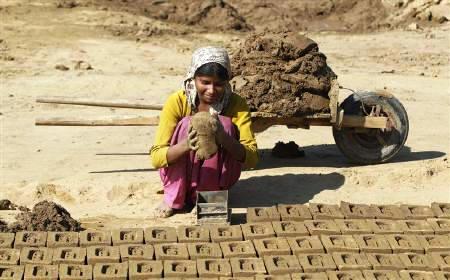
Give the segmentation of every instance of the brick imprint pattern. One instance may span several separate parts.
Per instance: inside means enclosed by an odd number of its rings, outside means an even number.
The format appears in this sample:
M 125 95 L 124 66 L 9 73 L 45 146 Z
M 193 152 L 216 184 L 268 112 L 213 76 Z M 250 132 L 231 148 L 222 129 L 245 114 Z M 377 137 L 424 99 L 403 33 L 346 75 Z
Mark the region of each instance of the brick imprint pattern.
M 316 204 L 306 205 L 283 205 L 268 207 L 250 208 L 246 224 L 229 226 L 223 225 L 181 226 L 177 228 L 168 227 L 128 228 L 105 231 L 88 230 L 80 232 L 34 232 L 0 233 L 0 279 L 59 279 L 63 280 L 110 279 L 306 279 L 431 280 L 450 280 L 450 203 L 433 203 L 429 206 L 407 205 L 368 205 L 343 202 L 339 205 Z

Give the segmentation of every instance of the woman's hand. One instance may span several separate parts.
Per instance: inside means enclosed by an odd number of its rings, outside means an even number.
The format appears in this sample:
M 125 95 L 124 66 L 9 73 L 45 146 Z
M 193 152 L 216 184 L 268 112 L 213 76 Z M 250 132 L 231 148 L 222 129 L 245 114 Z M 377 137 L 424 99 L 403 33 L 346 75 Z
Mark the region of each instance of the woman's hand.
M 214 124 L 216 127 L 216 132 L 215 136 L 216 140 L 216 143 L 224 149 L 229 153 L 230 153 L 232 157 L 241 162 L 245 161 L 245 149 L 243 145 L 236 139 L 227 134 L 217 114 L 213 114 L 215 120 L 216 120 Z
M 227 141 L 224 139 L 228 137 L 228 136 L 224 129 L 223 125 L 222 124 L 219 119 L 218 114 L 212 114 L 214 121 L 213 125 L 212 123 L 213 128 L 214 126 L 216 131 L 215 134 L 215 138 L 217 145 L 222 146 L 225 141 Z
M 199 148 L 199 146 L 197 132 L 192 126 L 189 127 L 188 136 L 186 140 L 186 144 L 188 149 L 193 151 L 197 151 Z

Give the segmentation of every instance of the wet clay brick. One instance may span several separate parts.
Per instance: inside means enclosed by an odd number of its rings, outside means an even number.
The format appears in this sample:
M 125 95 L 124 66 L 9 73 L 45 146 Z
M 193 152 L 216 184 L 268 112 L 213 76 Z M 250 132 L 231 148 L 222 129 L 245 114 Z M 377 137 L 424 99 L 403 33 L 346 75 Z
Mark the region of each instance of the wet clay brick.
M 446 252 L 441 252 L 431 253 L 432 258 L 439 268 L 441 270 L 446 271 L 450 271 L 450 251 Z
M 401 226 L 405 234 L 434 234 L 434 231 L 430 224 L 425 220 L 402 220 L 397 222 L 401 224 Z
M 258 239 L 262 238 L 275 237 L 275 233 L 271 223 L 270 222 L 267 222 L 263 223 L 253 223 L 241 224 L 241 226 L 245 241 L 246 240 Z
M 275 206 L 271 206 L 273 207 L 251 207 L 247 208 L 247 213 L 246 218 L 247 222 L 263 222 L 280 221 L 280 214 Z
M 325 272 L 317 272 L 315 273 L 292 273 L 291 276 L 292 280 L 328 280 L 328 277 Z
M 171 243 L 169 244 L 156 244 L 154 245 L 155 249 L 155 256 L 156 260 L 185 260 L 189 259 L 189 256 L 186 244 Z
M 392 250 L 390 245 L 389 242 L 386 237 L 382 235 L 368 234 L 364 234 L 362 235 L 354 235 L 354 237 L 356 241 L 361 252 L 372 253 L 392 253 Z
M 219 244 L 217 243 L 209 243 L 206 242 L 202 243 L 191 243 L 187 245 L 188 251 L 191 259 L 193 260 L 205 258 L 209 259 L 218 258 L 222 258 L 222 251 Z
M 20 251 L 19 249 L 5 248 L 0 248 L 0 266 L 9 265 L 16 265 L 19 263 L 20 255 Z
M 220 242 L 220 246 L 223 254 L 225 258 L 237 258 L 256 257 L 256 251 L 253 244 L 249 239 L 245 241 Z
M 128 263 L 126 262 L 124 263 L 96 263 L 94 266 L 93 271 L 94 279 L 122 280 L 126 280 L 128 276 Z
M 86 230 L 79 233 L 80 245 L 81 247 L 96 246 L 110 246 L 111 244 L 111 232 L 107 231 Z
M 380 205 L 372 204 L 371 206 L 374 211 L 375 217 L 377 219 L 385 219 L 398 220 L 405 219 L 405 217 L 404 213 L 400 207 L 401 206 L 391 205 Z
M 239 225 L 228 226 L 214 225 L 210 227 L 210 237 L 212 242 L 217 242 L 217 243 L 221 242 L 230 241 L 241 241 L 243 240 L 243 236 L 241 228 Z
M 253 242 L 259 257 L 271 255 L 289 255 L 291 254 L 291 250 L 289 245 L 286 239 L 278 237 L 279 238 L 273 238 L 257 239 L 253 240 Z
M 152 245 L 132 244 L 127 244 L 119 246 L 120 256 L 122 262 L 130 260 L 153 260 L 154 252 L 154 248 Z
M 367 280 L 400 280 L 400 277 L 397 271 L 383 270 L 364 270 L 363 273 L 364 278 Z
M 450 272 L 440 271 L 434 271 L 434 273 L 436 280 L 450 280 Z
M 278 221 L 276 222 L 272 222 L 272 225 L 274 230 L 277 237 L 289 237 L 304 236 L 308 236 L 309 232 L 304 224 L 305 223 L 293 221 Z
M 190 260 L 165 260 L 164 263 L 164 270 L 163 268 L 165 278 L 170 277 L 180 277 L 184 278 L 189 277 L 197 277 L 197 270 L 196 261 Z
M 321 272 L 329 270 L 335 270 L 336 266 L 331 255 L 325 254 L 300 254 L 297 256 L 299 261 L 305 272 Z
M 112 233 L 112 242 L 113 246 L 116 246 L 126 244 L 143 244 L 144 242 L 144 236 L 143 229 L 137 228 L 132 228 L 130 229 L 123 229 L 113 230 Z
M 14 243 L 15 235 L 14 233 L 0 233 L 0 248 L 12 248 Z
M 77 247 L 79 242 L 79 236 L 77 232 L 48 232 L 47 241 L 47 247 L 53 248 L 60 247 Z
M 427 221 L 431 226 L 436 234 L 449 234 L 450 232 L 450 219 L 428 219 Z
M 254 280 L 256 279 L 252 276 L 250 277 L 219 277 L 219 280 Z
M 279 214 L 280 212 L 281 220 L 284 221 L 298 221 L 311 220 L 312 216 L 308 206 L 300 204 L 289 205 L 285 204 L 279 204 L 277 207 Z
M 400 206 L 401 209 L 404 215 L 405 219 L 422 219 L 435 218 L 434 213 L 430 206 L 416 205 L 409 205 L 405 204 Z
M 361 271 L 327 271 L 328 279 L 331 280 L 344 280 L 342 279 L 349 280 L 360 280 L 364 279 L 364 277 Z
M 373 220 L 367 220 L 367 222 L 369 226 L 375 234 L 398 234 L 403 233 L 404 230 L 402 226 L 399 222 L 395 220 L 379 219 L 375 219 L 377 220 L 371 219 Z
M 274 275 L 286 274 L 302 272 L 303 271 L 299 262 L 296 256 L 290 255 L 276 255 L 272 256 L 266 256 L 263 258 L 267 270 L 269 274 Z
M 233 276 L 241 277 L 242 276 L 246 277 L 249 276 L 253 276 L 257 274 L 266 274 L 266 269 L 264 263 L 262 259 L 254 258 L 233 258 L 229 260 L 232 268 Z
M 20 258 L 20 264 L 35 264 L 48 265 L 52 264 L 53 253 L 53 249 L 44 247 L 25 247 L 21 249 Z
M 337 219 L 335 220 L 334 220 L 342 234 L 366 234 L 371 233 L 373 232 L 371 228 L 364 219 Z
M 371 269 L 372 267 L 365 254 L 356 253 L 352 253 L 341 252 L 337 253 L 333 253 L 332 256 L 335 263 L 339 271 L 340 270 L 358 270 Z
M 314 203 L 310 203 L 309 205 L 309 209 L 314 219 L 344 219 L 344 216 L 340 209 L 338 205 L 330 204 Z
M 162 278 L 163 274 L 163 262 L 161 261 L 152 261 L 136 260 L 134 261 L 129 261 L 129 279 L 132 280 L 144 279 L 155 278 Z
M 14 248 L 20 249 L 24 247 L 44 247 L 46 246 L 47 236 L 47 232 L 31 231 L 23 231 L 21 232 L 17 232 L 15 236 Z
M 369 205 L 363 204 L 357 204 L 341 201 L 340 206 L 341 211 L 344 215 L 346 219 L 368 219 L 375 218 L 375 212 L 374 208 Z
M 332 220 L 306 220 L 308 221 L 304 221 L 304 223 L 311 235 L 320 235 L 325 234 L 332 235 L 336 235 L 341 233 L 338 227 L 334 221 Z
M 232 275 L 232 271 L 230 262 L 226 259 L 200 259 L 198 260 L 197 261 L 197 268 L 199 276 L 199 278 L 214 277 L 231 277 Z
M 263 275 L 257 274 L 259 275 L 255 275 L 254 279 L 257 280 L 290 280 L 292 279 L 290 275 L 289 274 L 281 275 Z
M 399 272 L 401 280 L 435 280 L 435 278 L 433 272 L 423 271 L 422 271 L 403 270 Z
M 184 243 L 203 242 L 209 242 L 210 240 L 209 228 L 208 227 L 200 226 L 179 226 L 177 230 L 178 239 L 180 243 Z
M 324 246 L 327 253 L 338 252 L 352 252 L 357 253 L 359 252 L 359 248 L 357 243 L 353 236 L 349 235 L 322 235 L 321 238 L 322 243 Z
M 0 265 L 0 279 L 20 280 L 22 279 L 24 272 L 24 266 L 17 266 L 19 265 L 10 266 Z
M 91 265 L 73 264 L 60 264 L 59 267 L 59 279 L 62 280 L 88 280 L 92 279 L 93 275 L 93 270 Z
M 435 202 L 431 204 L 431 207 L 434 213 L 437 218 L 445 218 L 449 219 L 450 217 L 450 203 L 437 203 Z
M 24 279 L 27 280 L 57 280 L 58 278 L 58 265 L 43 265 L 27 264 L 25 266 Z
M 144 235 L 145 243 L 148 244 L 173 243 L 178 241 L 176 228 L 170 227 L 149 227 L 144 230 Z
M 389 235 L 388 234 L 387 239 L 392 249 L 393 253 L 404 253 L 408 252 L 417 253 L 424 253 L 424 249 L 414 235 L 409 235 L 395 234 L 393 235 Z
M 290 247 L 294 255 L 300 254 L 307 253 L 324 253 L 325 251 L 324 247 L 318 236 L 303 236 L 299 237 L 288 237 L 287 240 Z
M 86 259 L 87 251 L 86 253 L 86 248 L 78 247 L 58 247 L 60 248 L 55 248 L 53 252 L 53 264 L 59 264 L 63 263 L 68 264 L 84 264 Z
M 428 253 L 433 252 L 437 252 L 450 251 L 450 235 L 418 235 L 417 238 L 422 246 L 425 248 L 425 252 Z
M 431 256 L 422 254 L 408 253 L 401 253 L 403 254 L 398 254 L 399 257 L 402 262 L 407 270 L 417 270 L 428 271 L 437 270 L 437 266 Z
M 116 263 L 120 262 L 120 254 L 119 247 L 107 246 L 92 246 L 87 248 L 87 263 L 89 264 L 104 263 Z
M 400 270 L 405 269 L 405 267 L 398 255 L 394 254 L 389 254 L 371 253 L 367 253 L 366 255 L 370 264 L 371 264 L 374 270 Z

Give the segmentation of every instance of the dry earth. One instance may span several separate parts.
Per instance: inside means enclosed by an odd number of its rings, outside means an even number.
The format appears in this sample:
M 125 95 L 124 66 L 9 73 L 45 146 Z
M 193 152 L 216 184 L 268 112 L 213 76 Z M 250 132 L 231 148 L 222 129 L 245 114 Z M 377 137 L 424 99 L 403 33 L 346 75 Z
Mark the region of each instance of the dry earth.
M 25 1 L 5 0 L 0 2 L 0 148 L 1 158 L 0 197 L 31 208 L 38 201 L 49 199 L 62 205 L 86 227 L 104 227 L 109 228 L 158 224 L 185 224 L 193 221 L 193 214 L 178 215 L 166 220 L 152 219 L 152 210 L 162 197 L 158 171 L 151 169 L 148 153 L 156 127 L 46 127 L 33 125 L 36 118 L 57 116 L 76 117 L 139 115 L 143 116 L 158 115 L 157 111 L 146 111 L 75 106 L 36 104 L 35 97 L 43 96 L 90 97 L 100 99 L 134 99 L 149 103 L 162 103 L 168 95 L 179 87 L 193 48 L 207 44 L 224 45 L 232 52 L 245 37 L 245 33 L 204 32 L 194 33 L 182 26 L 103 7 L 80 6 L 72 9 L 56 8 L 54 1 Z M 272 205 L 277 203 L 338 202 L 342 200 L 365 203 L 402 204 L 429 204 L 433 201 L 450 202 L 450 171 L 448 159 L 450 148 L 450 34 L 450 24 L 444 23 L 434 27 L 404 28 L 366 33 L 309 32 L 305 34 L 316 41 L 344 87 L 367 90 L 387 89 L 400 99 L 409 114 L 410 134 L 404 150 L 390 163 L 372 166 L 352 166 L 335 147 L 330 127 L 314 127 L 309 130 L 290 130 L 283 126 L 272 127 L 257 136 L 261 159 L 258 169 L 244 172 L 239 183 L 231 191 L 230 205 L 236 213 L 247 207 Z M 297 159 L 278 159 L 270 156 L 270 149 L 279 141 L 294 141 L 304 148 L 307 156 Z M 11 221 L 15 211 L 2 211 L 0 218 Z M 341 100 L 349 93 L 342 89 Z

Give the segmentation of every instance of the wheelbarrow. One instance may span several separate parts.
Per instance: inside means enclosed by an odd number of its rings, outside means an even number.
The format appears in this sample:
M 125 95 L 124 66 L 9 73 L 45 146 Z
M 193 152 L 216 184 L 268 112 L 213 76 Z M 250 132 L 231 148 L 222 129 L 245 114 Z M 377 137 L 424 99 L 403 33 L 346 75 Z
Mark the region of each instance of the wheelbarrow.
M 386 162 L 393 158 L 403 147 L 408 136 L 409 124 L 407 112 L 397 98 L 386 92 L 354 92 L 341 103 L 338 101 L 340 88 L 337 81 L 333 81 L 329 94 L 329 113 L 314 114 L 301 117 L 281 117 L 276 114 L 264 112 L 252 112 L 252 127 L 255 133 L 259 133 L 274 125 L 285 125 L 289 128 L 299 128 L 308 129 L 312 126 L 331 126 L 336 145 L 340 150 L 350 161 L 360 164 L 374 164 Z M 36 120 L 35 125 L 78 126 L 154 126 L 159 124 L 159 117 L 151 117 L 133 116 L 131 117 L 105 117 L 94 119 L 41 118 Z M 39 97 L 35 102 L 42 103 L 64 104 L 152 110 L 161 110 L 163 105 L 147 104 L 137 101 L 122 100 L 108 101 L 99 101 L 83 98 L 49 97 Z

